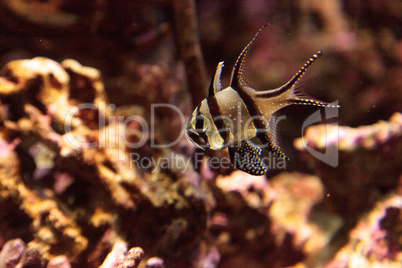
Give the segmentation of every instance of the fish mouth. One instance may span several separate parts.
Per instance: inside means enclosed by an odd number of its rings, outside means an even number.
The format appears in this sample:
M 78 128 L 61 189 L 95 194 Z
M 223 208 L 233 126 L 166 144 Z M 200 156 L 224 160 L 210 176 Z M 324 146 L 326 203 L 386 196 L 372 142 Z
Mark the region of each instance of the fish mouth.
M 204 150 L 209 147 L 208 143 L 205 138 L 202 137 L 202 135 L 200 135 L 200 133 L 195 132 L 191 130 L 189 130 L 188 129 L 187 134 L 192 142 L 198 147 Z

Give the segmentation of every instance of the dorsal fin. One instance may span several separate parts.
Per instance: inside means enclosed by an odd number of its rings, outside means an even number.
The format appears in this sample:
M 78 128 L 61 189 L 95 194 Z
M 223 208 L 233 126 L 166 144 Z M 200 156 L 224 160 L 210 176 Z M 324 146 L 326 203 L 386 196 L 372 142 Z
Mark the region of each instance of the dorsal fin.
M 245 58 L 250 47 L 255 40 L 259 34 L 263 29 L 272 24 L 269 24 L 262 26 L 257 32 L 254 37 L 247 45 L 242 51 L 238 57 L 233 68 L 230 86 L 237 91 L 247 88 L 249 88 L 244 78 L 244 76 Z
M 292 90 L 296 88 L 296 85 L 302 77 L 306 72 L 308 67 L 318 58 L 323 55 L 322 51 L 319 51 L 311 57 L 303 66 L 287 83 L 280 87 L 272 90 L 258 91 L 256 94 L 257 98 L 268 98 L 282 94 L 292 88 L 294 88 Z
M 216 71 L 214 77 L 211 81 L 211 83 L 209 88 L 208 97 L 215 95 L 216 93 L 220 91 L 222 87 L 221 84 L 221 74 L 224 63 L 222 60 L 218 65 L 216 69 Z

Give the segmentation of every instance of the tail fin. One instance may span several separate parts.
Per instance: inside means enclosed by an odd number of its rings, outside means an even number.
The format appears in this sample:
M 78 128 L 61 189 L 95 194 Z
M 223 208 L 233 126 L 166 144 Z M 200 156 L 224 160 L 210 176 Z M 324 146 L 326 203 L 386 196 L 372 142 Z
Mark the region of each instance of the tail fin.
M 334 104 L 316 100 L 310 97 L 305 98 L 301 98 L 297 97 L 296 98 L 291 100 L 292 104 L 305 105 L 309 105 L 322 107 L 326 107 L 339 108 L 340 106 L 341 105 Z

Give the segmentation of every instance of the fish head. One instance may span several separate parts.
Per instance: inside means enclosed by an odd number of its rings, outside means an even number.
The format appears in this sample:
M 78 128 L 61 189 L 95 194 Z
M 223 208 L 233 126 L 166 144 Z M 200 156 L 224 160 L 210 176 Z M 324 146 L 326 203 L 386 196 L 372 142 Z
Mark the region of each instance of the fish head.
M 207 149 L 218 150 L 223 148 L 225 143 L 220 135 L 213 118 L 209 111 L 208 106 L 206 99 L 204 99 L 198 107 L 194 111 L 188 121 L 186 127 L 186 131 L 188 136 L 193 143 L 198 147 L 204 150 Z

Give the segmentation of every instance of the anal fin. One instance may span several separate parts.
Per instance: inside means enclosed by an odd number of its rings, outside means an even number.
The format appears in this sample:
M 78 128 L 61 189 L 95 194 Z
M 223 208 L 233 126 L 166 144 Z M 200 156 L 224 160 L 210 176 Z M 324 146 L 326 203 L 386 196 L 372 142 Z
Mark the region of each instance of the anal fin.
M 263 149 L 253 143 L 250 140 L 246 139 L 236 143 L 229 147 L 229 152 L 232 164 L 236 168 L 252 175 L 263 175 L 267 172 L 268 168 L 264 163 L 262 157 Z

